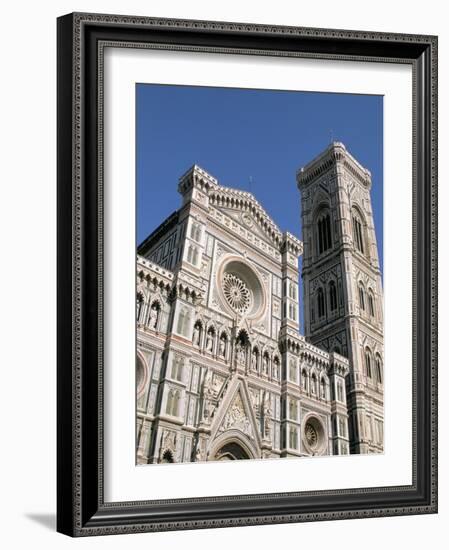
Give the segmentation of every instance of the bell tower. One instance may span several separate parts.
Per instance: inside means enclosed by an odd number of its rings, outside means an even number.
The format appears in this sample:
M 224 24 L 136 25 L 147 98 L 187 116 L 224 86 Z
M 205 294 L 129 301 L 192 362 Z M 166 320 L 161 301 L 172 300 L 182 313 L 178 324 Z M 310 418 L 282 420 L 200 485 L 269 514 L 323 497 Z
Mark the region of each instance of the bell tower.
M 345 356 L 349 359 L 351 373 L 345 378 L 348 408 L 350 449 L 351 453 L 383 452 L 383 292 L 371 200 L 371 174 L 346 149 L 342 143 L 334 142 L 326 150 L 297 172 L 297 182 L 301 195 L 301 211 L 304 248 L 302 274 L 304 294 L 304 329 L 306 339 L 324 350 Z

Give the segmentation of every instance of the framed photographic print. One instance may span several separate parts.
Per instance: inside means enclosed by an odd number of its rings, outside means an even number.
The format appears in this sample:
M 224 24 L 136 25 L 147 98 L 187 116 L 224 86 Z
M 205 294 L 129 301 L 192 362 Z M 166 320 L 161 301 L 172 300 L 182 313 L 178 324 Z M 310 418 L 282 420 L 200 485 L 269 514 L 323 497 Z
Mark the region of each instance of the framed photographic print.
M 79 536 L 437 512 L 437 282 L 436 278 L 437 122 L 437 37 L 427 36 L 73 13 L 58 19 L 58 531 Z

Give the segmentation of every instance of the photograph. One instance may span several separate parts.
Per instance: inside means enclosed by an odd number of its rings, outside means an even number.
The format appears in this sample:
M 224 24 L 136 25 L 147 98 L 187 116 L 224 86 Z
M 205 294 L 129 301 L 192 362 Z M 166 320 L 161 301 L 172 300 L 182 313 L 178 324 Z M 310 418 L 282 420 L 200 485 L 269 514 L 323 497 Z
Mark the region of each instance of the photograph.
M 152 464 L 310 457 L 384 453 L 384 370 L 393 366 L 384 363 L 383 264 L 383 97 L 379 95 L 155 84 L 137 83 L 135 91 L 136 159 L 136 465 Z

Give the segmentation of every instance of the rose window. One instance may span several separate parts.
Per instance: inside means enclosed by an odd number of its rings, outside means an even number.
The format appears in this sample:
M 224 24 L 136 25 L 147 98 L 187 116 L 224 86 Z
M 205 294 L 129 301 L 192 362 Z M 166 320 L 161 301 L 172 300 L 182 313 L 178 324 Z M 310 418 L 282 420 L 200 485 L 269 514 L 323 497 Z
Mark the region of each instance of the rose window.
M 305 427 L 305 435 L 306 441 L 310 448 L 314 448 L 317 446 L 318 440 L 318 436 L 317 432 L 315 428 L 312 424 L 308 422 Z
M 232 273 L 226 272 L 223 277 L 223 293 L 228 303 L 232 309 L 242 314 L 248 311 L 252 304 L 252 292 L 241 278 Z

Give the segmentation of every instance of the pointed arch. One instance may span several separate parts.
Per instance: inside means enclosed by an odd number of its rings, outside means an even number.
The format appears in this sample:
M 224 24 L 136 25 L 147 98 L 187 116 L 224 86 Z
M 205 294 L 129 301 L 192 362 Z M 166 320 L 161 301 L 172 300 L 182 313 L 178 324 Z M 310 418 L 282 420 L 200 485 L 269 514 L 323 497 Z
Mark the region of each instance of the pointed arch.
M 363 282 L 359 281 L 358 286 L 358 291 L 359 305 L 360 311 L 364 312 L 366 307 L 366 295 L 365 288 Z
M 371 379 L 372 379 L 372 355 L 371 351 L 369 347 L 366 347 L 364 352 L 365 366 L 365 372 L 367 377 Z
M 245 458 L 252 459 L 261 458 L 261 452 L 252 441 L 238 430 L 229 430 L 218 436 L 212 443 L 208 453 L 209 457 L 208 460 L 220 460 L 224 458 L 223 456 L 228 449 L 234 449 L 234 458 L 230 458 L 231 460 Z M 237 449 L 242 449 L 238 455 L 237 453 Z
M 330 311 L 333 312 L 338 308 L 337 286 L 334 280 L 331 280 L 328 285 L 329 299 L 329 303 Z
M 366 252 L 366 221 L 361 209 L 357 205 L 353 205 L 351 211 L 352 230 L 353 236 L 353 242 L 356 249 L 363 254 L 367 253 Z
M 315 211 L 313 218 L 313 222 L 315 239 L 315 251 L 318 256 L 324 253 L 328 250 L 332 248 L 333 244 L 332 226 L 331 213 L 329 205 L 327 201 L 320 203 Z
M 317 310 L 318 318 L 320 319 L 326 316 L 326 303 L 325 294 L 322 287 L 319 287 L 316 292 Z
M 370 287 L 368 290 L 368 311 L 370 316 L 374 318 L 376 317 L 375 302 L 374 294 L 372 289 Z
M 383 370 L 382 359 L 380 353 L 376 353 L 375 361 L 376 377 L 378 383 L 381 384 L 383 383 Z

